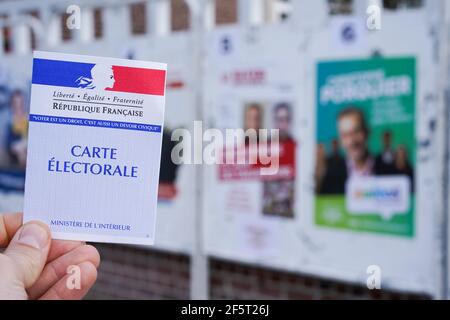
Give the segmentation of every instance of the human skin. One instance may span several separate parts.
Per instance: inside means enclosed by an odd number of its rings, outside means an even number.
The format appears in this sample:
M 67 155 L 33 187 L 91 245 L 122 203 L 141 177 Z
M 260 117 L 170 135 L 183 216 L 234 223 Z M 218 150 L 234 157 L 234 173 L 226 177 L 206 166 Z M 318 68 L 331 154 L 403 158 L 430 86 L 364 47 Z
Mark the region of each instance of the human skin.
M 361 121 L 359 117 L 356 113 L 352 113 L 344 116 L 339 119 L 338 127 L 341 144 L 348 156 L 355 164 L 358 167 L 364 166 L 364 164 L 367 159 L 368 154 L 367 141 L 367 136 L 362 127 Z
M 13 214 L 0 214 L 0 248 L 5 248 L 4 252 L 0 254 L 0 300 L 10 299 L 15 300 L 77 300 L 84 297 L 96 281 L 97 275 L 97 269 L 100 263 L 100 257 L 98 252 L 94 247 L 81 242 L 72 241 L 52 240 L 48 226 L 41 222 L 36 221 L 28 222 L 23 225 L 21 212 Z M 73 274 L 68 272 L 70 266 L 78 266 L 81 287 L 78 289 L 68 285 Z
M 279 129 L 279 132 L 280 138 L 285 138 L 289 136 L 290 132 L 289 133 L 290 127 L 290 115 L 291 117 L 289 110 L 286 108 L 282 108 L 278 109 L 275 115 L 275 127 Z
M 245 117 L 245 130 L 250 129 L 259 130 L 262 126 L 261 122 L 262 122 L 261 116 L 262 118 L 261 112 L 259 108 L 255 106 L 251 106 L 246 110 Z

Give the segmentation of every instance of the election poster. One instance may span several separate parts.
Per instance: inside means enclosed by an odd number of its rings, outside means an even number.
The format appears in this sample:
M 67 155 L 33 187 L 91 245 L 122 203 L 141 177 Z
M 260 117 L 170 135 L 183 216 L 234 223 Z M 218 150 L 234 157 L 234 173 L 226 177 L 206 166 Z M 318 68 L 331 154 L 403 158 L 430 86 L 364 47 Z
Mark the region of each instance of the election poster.
M 440 267 L 436 250 L 438 243 L 434 232 L 439 211 L 436 200 L 441 186 L 437 181 L 439 159 L 429 137 L 434 128 L 432 116 L 437 108 L 430 97 L 436 96 L 436 69 L 433 47 L 427 27 L 414 25 L 412 16 L 400 15 L 401 24 L 394 28 L 394 20 L 387 17 L 383 21 L 385 29 L 367 33 L 366 45 L 346 54 L 335 52 L 329 38 L 329 29 L 325 27 L 314 32 L 306 49 L 305 77 L 306 87 L 299 93 L 310 108 L 304 115 L 305 126 L 301 128 L 301 142 L 300 165 L 304 183 L 301 192 L 299 233 L 301 237 L 297 245 L 301 271 L 354 283 L 365 287 L 373 269 L 381 270 L 381 288 L 421 293 L 434 293 L 436 289 L 435 279 Z M 404 32 L 415 32 L 414 46 L 403 38 Z
M 25 179 L 25 172 L 28 138 L 28 121 L 30 90 L 31 59 L 31 55 L 29 61 L 24 63 L 21 57 L 13 57 L 3 58 L 0 64 L 0 211 L 17 211 L 21 209 L 23 201 L 23 194 Z
M 263 137 L 257 135 L 255 141 L 250 141 L 250 136 L 246 136 L 236 144 L 226 147 L 223 158 L 234 152 L 238 155 L 244 155 L 246 161 L 240 162 L 234 162 L 220 161 L 217 166 L 219 183 L 226 183 L 238 187 L 242 183 L 254 184 L 254 187 L 259 189 L 260 198 L 258 211 L 267 216 L 294 218 L 294 213 L 296 166 L 295 156 L 297 143 L 292 133 L 291 120 L 294 112 L 292 104 L 284 101 L 270 102 L 248 102 L 244 100 L 239 108 L 243 110 L 241 128 L 246 131 L 250 129 L 259 130 L 275 129 L 279 131 L 279 158 L 276 169 L 273 174 L 264 175 L 261 170 L 265 167 L 258 159 L 258 152 L 263 148 L 270 148 L 271 141 L 269 136 Z M 249 207 L 248 203 L 250 199 L 234 189 L 229 191 L 226 210 L 246 211 Z M 252 156 L 255 160 L 252 164 Z
M 416 60 L 411 57 L 402 57 L 320 62 L 317 67 L 317 105 L 315 189 L 316 193 L 315 208 L 315 222 L 317 226 L 329 228 L 375 233 L 410 238 L 415 235 L 415 174 L 416 152 L 415 125 L 416 95 Z
M 208 128 L 219 130 L 223 139 L 223 147 L 219 147 L 217 161 L 213 164 L 205 165 L 204 206 L 205 232 L 205 248 L 208 255 L 269 266 L 297 270 L 299 255 L 291 255 L 292 244 L 299 242 L 298 224 L 302 213 L 299 209 L 302 176 L 300 171 L 299 154 L 302 149 L 299 131 L 302 106 L 296 97 L 300 83 L 300 61 L 297 57 L 294 46 L 290 46 L 291 50 L 286 50 L 286 44 L 300 41 L 285 25 L 261 30 L 251 30 L 229 27 L 211 33 L 209 38 L 205 98 L 205 117 L 208 121 Z M 290 34 L 288 38 L 278 39 L 275 35 L 280 32 Z

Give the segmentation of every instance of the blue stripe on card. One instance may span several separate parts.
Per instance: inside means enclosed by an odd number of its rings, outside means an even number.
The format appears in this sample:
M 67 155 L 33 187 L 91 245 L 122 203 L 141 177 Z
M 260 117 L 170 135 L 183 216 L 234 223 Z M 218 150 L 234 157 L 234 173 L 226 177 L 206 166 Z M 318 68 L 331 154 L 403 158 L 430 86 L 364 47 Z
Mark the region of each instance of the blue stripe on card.
M 88 119 L 66 117 L 50 116 L 34 114 L 30 114 L 29 118 L 30 122 L 36 122 L 58 124 L 71 125 L 80 126 L 97 127 L 128 130 L 143 131 L 149 132 L 160 133 L 162 128 L 158 125 L 146 124 L 133 123 L 113 121 L 106 120 Z
M 91 78 L 91 70 L 95 64 L 87 63 L 64 61 L 35 58 L 33 60 L 32 83 L 36 84 L 67 87 L 79 87 L 77 80 L 81 78 Z

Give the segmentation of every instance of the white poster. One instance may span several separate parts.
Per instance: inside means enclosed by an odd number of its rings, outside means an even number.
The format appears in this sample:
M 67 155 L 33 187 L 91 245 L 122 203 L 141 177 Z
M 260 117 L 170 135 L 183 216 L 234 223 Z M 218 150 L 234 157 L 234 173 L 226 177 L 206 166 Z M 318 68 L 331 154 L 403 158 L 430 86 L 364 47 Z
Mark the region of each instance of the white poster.
M 296 97 L 300 82 L 300 64 L 296 56 L 296 45 L 302 40 L 283 26 L 254 31 L 235 28 L 225 28 L 212 33 L 207 44 L 208 50 L 205 113 L 210 126 L 218 129 L 226 136 L 230 130 L 238 129 L 246 131 L 252 129 L 261 132 L 267 129 L 267 135 L 260 135 L 256 142 L 244 137 L 235 143 L 226 139 L 224 150 L 225 156 L 234 151 L 241 154 L 258 157 L 251 148 L 260 149 L 273 143 L 270 129 L 279 129 L 279 168 L 275 174 L 262 175 L 260 163 L 219 163 L 215 165 L 205 165 L 206 179 L 204 191 L 205 242 L 207 253 L 214 256 L 270 266 L 292 269 L 298 269 L 298 256 L 292 253 L 293 248 L 292 244 L 300 241 L 298 231 L 301 212 L 299 211 L 301 180 L 301 174 L 298 161 L 301 145 L 298 127 L 302 125 L 298 120 L 303 108 Z M 280 38 L 275 36 L 282 33 L 284 37 Z
M 426 144 L 422 144 L 424 128 L 429 125 L 426 107 L 426 97 L 436 93 L 436 67 L 432 55 L 432 41 L 424 24 L 413 24 L 413 15 L 399 15 L 383 19 L 382 30 L 367 32 L 367 46 L 351 53 L 335 52 L 330 44 L 324 40 L 329 38 L 329 30 L 315 31 L 307 48 L 306 75 L 308 82 L 306 98 L 310 112 L 305 113 L 304 141 L 300 161 L 306 167 L 308 184 L 315 187 L 302 189 L 301 218 L 301 232 L 308 241 L 301 245 L 305 260 L 301 267 L 306 272 L 365 285 L 375 269 L 380 271 L 381 288 L 433 294 L 436 287 L 438 241 L 435 237 L 435 222 L 438 214 L 436 192 L 439 187 L 436 166 L 439 160 Z M 403 37 L 407 33 L 414 33 L 414 39 Z M 379 86 L 373 91 L 370 86 Z

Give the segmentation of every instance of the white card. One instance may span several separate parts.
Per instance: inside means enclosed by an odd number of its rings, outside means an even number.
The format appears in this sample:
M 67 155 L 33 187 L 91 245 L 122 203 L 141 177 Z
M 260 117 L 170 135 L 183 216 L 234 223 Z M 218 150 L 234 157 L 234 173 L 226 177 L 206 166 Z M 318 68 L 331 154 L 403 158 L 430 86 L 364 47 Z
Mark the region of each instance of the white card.
M 44 52 L 34 52 L 25 193 L 24 221 L 39 220 L 49 224 L 54 239 L 135 244 L 154 244 L 158 184 L 164 116 L 166 65 L 160 63 Z

